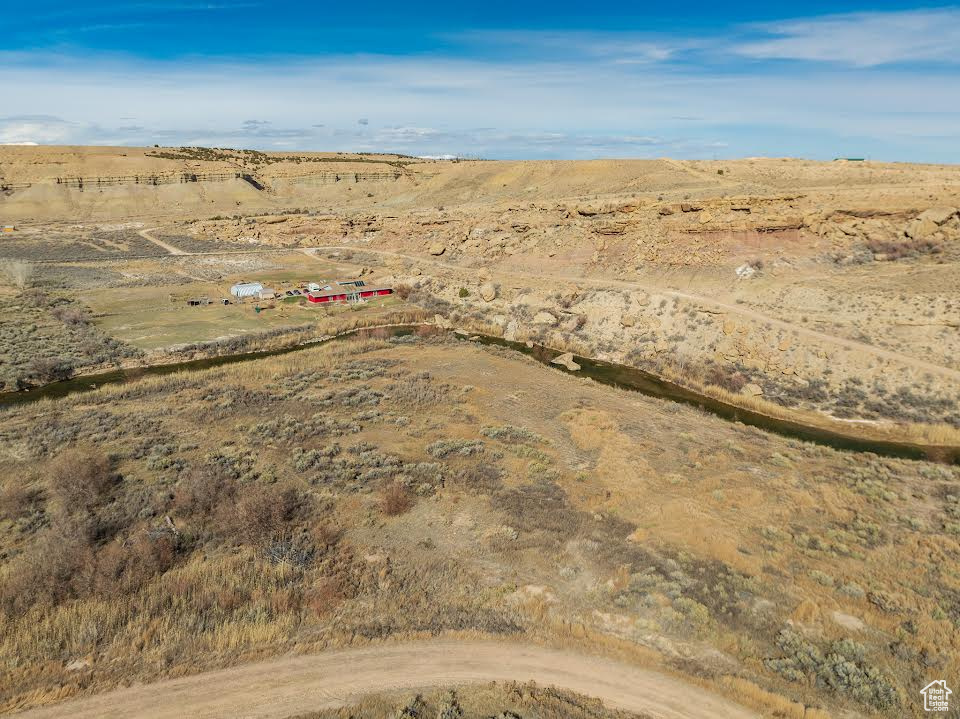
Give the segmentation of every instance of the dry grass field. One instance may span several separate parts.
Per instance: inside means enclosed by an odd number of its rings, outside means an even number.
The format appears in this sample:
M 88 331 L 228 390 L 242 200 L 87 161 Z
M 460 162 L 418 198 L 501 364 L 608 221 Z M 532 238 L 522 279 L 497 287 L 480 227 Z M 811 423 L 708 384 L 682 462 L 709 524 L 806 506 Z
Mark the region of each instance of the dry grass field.
M 7 671 L 3 701 L 10 708 L 285 652 L 453 632 L 525 637 L 651 659 L 765 710 L 776 697 L 785 704 L 901 717 L 915 707 L 913 687 L 931 671 L 952 675 L 960 604 L 956 574 L 958 469 L 916 462 L 873 459 L 775 438 L 674 404 L 620 392 L 546 368 L 518 355 L 443 338 L 363 339 L 208 371 L 150 379 L 62 399 L 6 411 L 2 431 L 2 658 Z
M 230 295 L 230 288 L 234 283 L 254 277 L 265 286 L 282 292 L 309 280 L 324 283 L 355 276 L 356 268 L 316 260 L 301 253 L 293 253 L 263 258 L 223 255 L 192 259 L 164 259 L 136 263 L 136 268 L 123 267 L 128 276 L 146 275 L 145 280 L 138 277 L 136 286 L 90 288 L 78 294 L 78 299 L 91 309 L 102 332 L 147 351 L 246 335 L 314 325 L 327 319 L 337 311 L 308 305 L 305 298 L 291 297 L 279 301 L 237 303 Z M 394 306 L 395 300 L 386 298 L 366 304 L 364 310 Z M 194 298 L 210 300 L 210 305 L 187 307 L 185 303 Z M 167 282 L 159 283 L 150 276 L 164 271 L 170 275 Z M 225 307 L 219 302 L 226 297 L 233 302 Z
M 96 326 L 88 309 L 78 302 L 36 288 L 23 292 L 0 292 L 6 310 L 0 317 L 0 387 L 9 391 L 67 378 L 76 371 L 91 367 L 99 367 L 138 359 L 142 354 L 137 348 L 105 333 Z
M 491 637 L 592 652 L 664 671 L 768 717 L 921 716 L 920 687 L 960 670 L 960 467 L 850 452 L 789 440 L 687 407 L 598 384 L 525 357 L 425 328 L 406 338 L 379 331 L 264 359 L 143 379 L 0 409 L 0 709 L 13 710 L 265 658 L 405 639 Z M 440 327 L 530 342 L 646 370 L 735 405 L 865 437 L 960 446 L 960 182 L 954 167 L 764 159 L 735 161 L 442 162 L 383 155 L 264 153 L 196 148 L 1 148 L 4 176 L 15 188 L 0 194 L 0 223 L 16 226 L 0 238 L 0 380 L 9 391 L 100 371 L 299 344 L 354 328 L 429 320 Z M 620 717 L 590 699 L 531 685 L 519 683 L 380 693 L 315 716 Z M 361 306 L 321 309 L 290 301 L 216 305 L 239 279 L 278 285 L 356 277 L 398 289 L 396 296 Z M 157 183 L 89 182 L 107 177 L 158 177 Z M 189 173 L 231 176 L 192 182 Z M 188 307 L 199 296 L 215 304 Z
M 397 298 L 383 297 L 355 307 L 309 305 L 303 296 L 286 296 L 286 290 L 301 288 L 305 282 L 325 283 L 369 275 L 370 269 L 350 262 L 334 262 L 299 252 L 219 252 L 214 248 L 200 256 L 164 254 L 152 257 L 135 256 L 124 250 L 99 261 L 69 254 L 49 260 L 45 250 L 61 241 L 30 235 L 16 239 L 15 252 L 0 261 L 6 285 L 0 287 L 6 310 L 0 318 L 0 335 L 5 340 L 0 355 L 0 386 L 9 391 L 122 366 L 137 366 L 163 362 L 188 350 L 194 356 L 206 345 L 216 351 L 274 347 L 353 327 L 396 321 Z M 254 279 L 279 292 L 278 300 L 237 302 L 230 294 L 232 284 Z M 187 306 L 195 298 L 210 304 Z M 89 230 L 73 229 L 81 236 L 89 237 Z M 72 228 L 58 228 L 68 235 Z M 24 281 L 13 281 L 21 273 Z
M 493 685 L 482 687 L 469 686 L 400 695 L 372 696 L 349 708 L 300 715 L 295 719 L 358 719 L 362 717 L 439 717 L 443 719 L 488 719 L 492 717 L 534 717 L 538 719 L 646 719 L 640 715 L 606 709 L 603 705 L 588 698 L 534 685 L 515 684 Z

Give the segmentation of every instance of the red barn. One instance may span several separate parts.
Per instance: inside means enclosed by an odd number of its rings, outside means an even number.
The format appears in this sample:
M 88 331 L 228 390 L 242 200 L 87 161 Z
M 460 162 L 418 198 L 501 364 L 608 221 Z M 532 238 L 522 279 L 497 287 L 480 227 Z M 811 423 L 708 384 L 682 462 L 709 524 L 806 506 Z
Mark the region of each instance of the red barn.
M 390 295 L 394 293 L 393 288 L 370 288 L 364 287 L 348 292 L 309 292 L 307 295 L 307 300 L 312 303 L 354 302 L 364 299 Z

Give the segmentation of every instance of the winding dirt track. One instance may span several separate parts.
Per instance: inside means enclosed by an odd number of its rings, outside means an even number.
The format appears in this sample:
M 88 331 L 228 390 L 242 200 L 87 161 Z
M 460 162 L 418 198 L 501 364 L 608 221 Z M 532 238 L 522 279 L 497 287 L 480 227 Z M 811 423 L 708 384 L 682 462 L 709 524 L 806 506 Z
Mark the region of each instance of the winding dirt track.
M 552 280 L 600 288 L 611 287 L 660 293 L 669 296 L 686 299 L 715 308 L 731 315 L 746 317 L 775 326 L 849 350 L 896 362 L 955 381 L 960 381 L 960 370 L 941 365 L 899 352 L 885 349 L 859 341 L 836 336 L 773 317 L 758 311 L 720 301 L 707 296 L 663 288 L 639 282 L 544 272 L 538 274 L 499 270 L 495 271 L 498 277 L 512 277 L 527 281 L 546 277 Z M 366 247 L 341 245 L 297 248 L 309 256 L 318 251 L 351 250 L 400 259 L 462 272 L 475 272 L 476 268 L 467 267 L 434 258 Z M 232 254 L 224 251 L 204 252 L 186 252 L 152 236 L 150 232 L 160 226 L 138 231 L 139 235 L 175 256 L 198 256 Z M 240 254 L 256 254 L 260 252 L 287 252 L 291 249 L 267 250 L 246 250 Z
M 59 716 L 74 719 L 114 719 L 133 717 L 140 719 L 223 718 L 281 719 L 306 712 L 349 705 L 354 698 L 373 692 L 496 681 L 533 681 L 542 686 L 553 686 L 600 699 L 609 707 L 632 711 L 663 719 L 752 719 L 756 714 L 702 688 L 658 672 L 607 659 L 529 645 L 479 640 L 434 640 L 342 650 L 316 655 L 289 657 L 109 692 L 16 714 L 17 719 L 48 719 Z
M 845 349 L 897 362 L 960 382 L 960 371 L 899 352 L 818 331 L 743 307 L 719 301 L 708 296 L 668 289 L 638 282 L 573 275 L 553 274 L 547 271 L 536 274 L 496 269 L 493 273 L 498 277 L 512 277 L 526 281 L 547 279 L 600 288 L 614 287 L 631 290 L 641 290 L 694 301 L 704 305 L 713 307 L 731 315 L 746 317 L 791 331 L 803 336 L 814 338 Z M 344 246 L 304 248 L 308 255 L 311 251 L 352 250 L 402 259 L 462 272 L 476 272 L 476 269 L 418 255 L 412 255 L 372 248 Z

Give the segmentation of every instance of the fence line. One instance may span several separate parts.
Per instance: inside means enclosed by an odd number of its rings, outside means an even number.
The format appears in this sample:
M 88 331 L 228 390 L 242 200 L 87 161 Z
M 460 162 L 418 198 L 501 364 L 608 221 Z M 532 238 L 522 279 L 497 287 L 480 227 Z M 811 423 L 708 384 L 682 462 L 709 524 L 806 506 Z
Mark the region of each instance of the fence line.
M 353 172 L 347 173 L 341 172 L 339 173 L 316 173 L 285 178 L 277 178 L 287 180 L 294 183 L 298 183 L 302 184 L 307 182 L 319 180 L 321 184 L 326 184 L 340 182 L 352 182 L 357 183 L 367 181 L 377 181 L 396 180 L 403 176 L 403 173 L 393 172 Z
M 55 178 L 55 184 L 78 189 L 125 185 L 140 185 L 153 186 L 202 182 L 223 182 L 235 179 L 244 180 L 259 190 L 268 189 L 261 180 L 249 173 L 235 172 L 231 173 L 188 173 L 84 177 L 79 176 Z M 386 181 L 399 179 L 404 174 L 397 172 L 324 172 L 278 179 L 285 179 L 294 183 L 317 182 L 321 184 L 331 184 L 342 182 Z M 0 191 L 9 192 L 30 188 L 37 183 L 0 183 Z
M 153 185 L 177 184 L 206 181 L 220 182 L 243 177 L 240 173 L 234 172 L 232 173 L 180 173 L 172 175 L 164 175 L 158 174 L 144 175 L 82 177 L 56 177 L 56 184 L 82 189 L 86 187 L 95 187 L 119 185 Z

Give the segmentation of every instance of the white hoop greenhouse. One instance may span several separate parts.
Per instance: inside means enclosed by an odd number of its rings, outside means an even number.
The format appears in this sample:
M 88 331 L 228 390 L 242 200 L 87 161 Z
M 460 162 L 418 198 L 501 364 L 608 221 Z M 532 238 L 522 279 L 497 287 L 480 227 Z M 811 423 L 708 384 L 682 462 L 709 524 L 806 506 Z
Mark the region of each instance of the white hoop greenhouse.
M 233 296 L 239 299 L 258 296 L 262 292 L 264 288 L 262 284 L 257 282 L 250 282 L 248 283 L 238 283 L 232 286 L 230 291 Z

